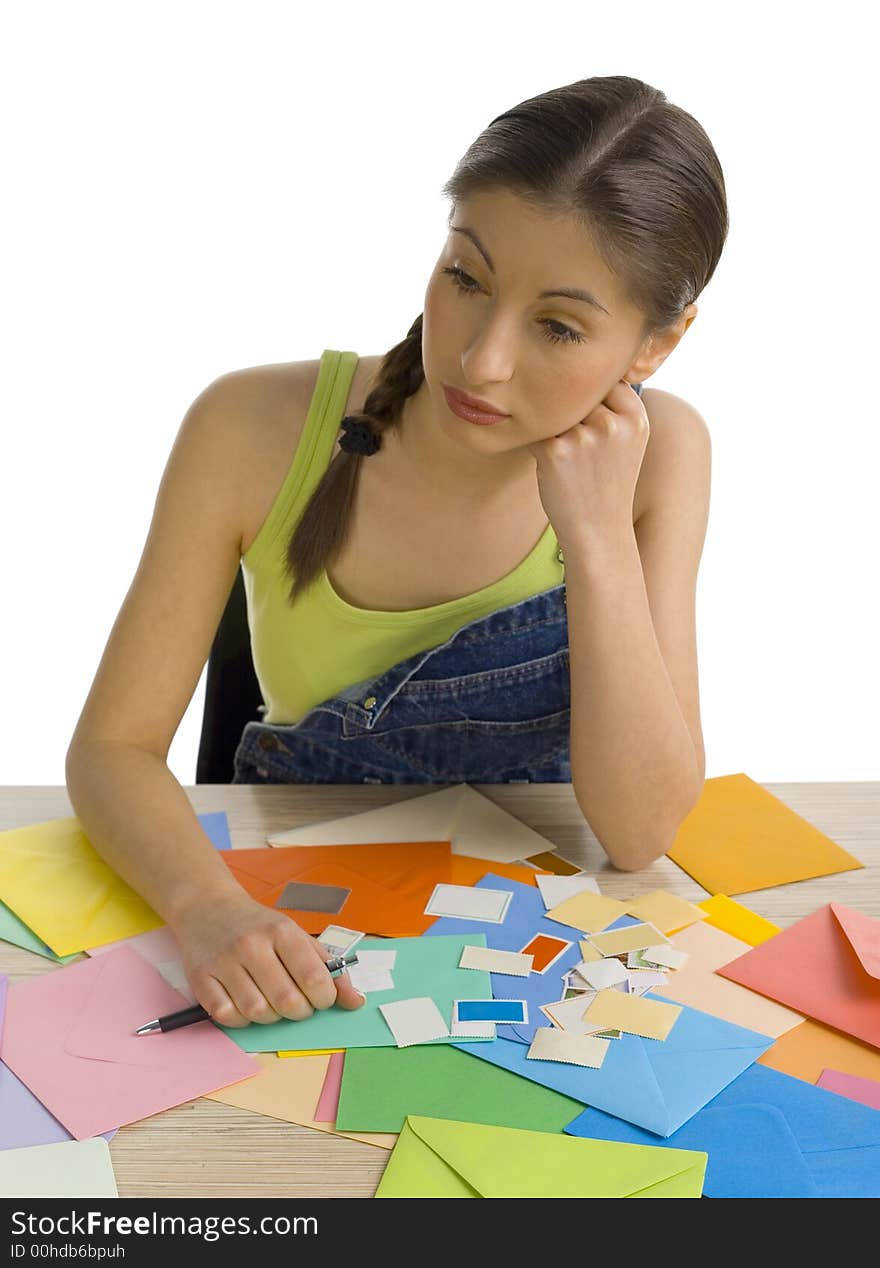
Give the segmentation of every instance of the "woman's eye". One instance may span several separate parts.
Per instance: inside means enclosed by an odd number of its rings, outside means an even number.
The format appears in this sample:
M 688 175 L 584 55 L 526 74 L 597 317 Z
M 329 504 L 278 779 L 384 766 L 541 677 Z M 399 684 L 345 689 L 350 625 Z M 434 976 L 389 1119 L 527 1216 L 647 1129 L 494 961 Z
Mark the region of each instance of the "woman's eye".
M 585 337 L 562 323 L 554 320 L 544 318 L 539 321 L 543 334 L 552 343 L 581 343 L 585 341 Z M 479 283 L 469 275 L 456 266 L 442 268 L 442 274 L 448 275 L 459 293 L 466 295 L 474 295 L 480 290 Z M 556 327 L 563 333 L 557 333 L 551 327 Z
M 461 292 L 468 294 L 472 294 L 479 289 L 479 284 L 471 277 L 465 273 L 458 267 L 447 267 L 442 270 L 443 274 L 451 275 L 453 283 Z M 473 283 L 473 286 L 468 286 L 463 284 L 465 279 L 469 282 Z

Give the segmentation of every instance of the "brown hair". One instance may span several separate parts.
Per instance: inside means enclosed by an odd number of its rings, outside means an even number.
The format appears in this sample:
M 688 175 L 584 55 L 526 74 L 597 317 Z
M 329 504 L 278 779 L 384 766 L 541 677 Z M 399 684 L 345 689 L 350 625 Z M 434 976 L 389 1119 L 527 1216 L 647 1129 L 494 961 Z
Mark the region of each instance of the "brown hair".
M 579 217 L 606 266 L 620 279 L 632 304 L 644 314 L 641 339 L 668 329 L 711 280 L 729 230 L 725 185 L 718 156 L 704 129 L 688 112 L 669 102 L 663 92 L 633 77 L 609 76 L 584 79 L 526 100 L 493 119 L 464 154 L 441 192 L 454 203 L 447 219 L 452 222 L 456 202 L 476 192 L 509 189 L 540 211 Z M 292 580 L 289 596 L 291 604 L 342 548 L 350 527 L 352 502 L 362 455 L 339 450 L 314 491 L 290 538 L 285 567 Z M 379 433 L 399 422 L 402 403 L 419 389 L 424 379 L 421 344 L 423 314 L 419 314 L 403 339 L 385 355 L 360 414 L 352 415 Z

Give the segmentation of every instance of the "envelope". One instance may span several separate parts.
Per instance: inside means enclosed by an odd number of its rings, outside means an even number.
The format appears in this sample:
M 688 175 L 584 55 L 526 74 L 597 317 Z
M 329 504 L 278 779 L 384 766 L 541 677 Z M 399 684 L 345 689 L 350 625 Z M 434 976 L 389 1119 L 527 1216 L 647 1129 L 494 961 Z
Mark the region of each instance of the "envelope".
M 880 1047 L 880 921 L 837 903 L 829 903 L 718 970 L 718 974 L 876 1047 Z
M 577 1136 L 633 1143 L 669 1144 L 682 1149 L 706 1150 L 709 1158 L 704 1187 L 706 1197 L 880 1197 L 880 1111 L 755 1063 L 664 1142 L 640 1128 L 592 1108 L 586 1109 L 564 1131 Z
M 880 1081 L 862 1078 L 831 1069 L 825 1069 L 815 1085 L 837 1094 L 859 1102 L 876 1110 L 880 1110 Z
M 682 822 L 668 856 L 710 893 L 734 895 L 815 877 L 861 868 L 865 865 L 744 773 L 706 779 L 699 801 Z
M 206 1094 L 204 1098 L 240 1108 L 265 1116 L 300 1125 L 327 1133 L 340 1135 L 385 1149 L 390 1150 L 396 1141 L 396 1134 L 337 1132 L 333 1123 L 317 1120 L 314 1115 L 331 1057 L 311 1055 L 296 1061 L 279 1060 L 273 1053 L 259 1053 L 254 1058 L 262 1071 L 258 1076 Z
M 306 847 L 261 848 L 229 851 L 222 856 L 232 874 L 249 894 L 268 907 L 274 908 L 289 880 L 352 890 L 339 911 L 332 913 L 292 909 L 283 909 L 297 924 L 311 934 L 319 935 L 330 922 L 388 937 L 419 936 L 435 919 L 423 913 L 437 880 L 444 881 L 450 872 L 450 847 L 448 841 L 409 841 L 404 842 Z
M 345 1054 L 335 1122 L 338 1129 L 401 1132 L 407 1114 L 558 1133 L 581 1109 L 580 1103 L 556 1091 L 531 1082 L 490 1063 L 473 1063 L 465 1053 L 446 1045 L 422 1045 L 405 1048 L 351 1048 Z
M 808 1019 L 778 1038 L 771 1048 L 758 1059 L 761 1064 L 814 1084 L 820 1076 L 823 1069 L 829 1067 L 855 1076 L 880 1080 L 880 1050 L 863 1043 L 817 1022 Z
M 51 1144 L 71 1140 L 71 1135 L 49 1112 L 27 1086 L 0 1060 L 0 1151 Z M 0 1042 L 3 1035 L 8 978 L 0 975 Z M 101 1134 L 109 1141 L 116 1134 L 115 1130 Z
M 539 853 L 556 851 L 555 845 L 466 783 L 431 793 L 419 795 L 365 812 L 272 833 L 267 839 L 272 846 L 297 845 L 313 846 L 339 844 L 380 843 L 419 840 L 442 840 L 450 842 L 453 853 L 486 860 L 513 863 Z
M 184 1007 L 187 1002 L 136 951 L 124 945 L 108 955 L 80 961 L 9 986 L 0 1058 L 76 1139 L 80 1140 L 138 1120 L 258 1073 L 260 1067 L 210 1021 L 154 1036 L 135 1036 L 134 1031 L 146 1022 Z
M 749 951 L 749 944 L 706 924 L 694 924 L 671 936 L 672 945 L 690 957 L 680 969 L 670 972 L 662 989 L 665 997 L 680 1003 L 686 1003 L 712 1015 L 776 1038 L 804 1020 L 802 1015 L 720 976 L 716 970 Z
M 574 1067 L 527 1059 L 525 1045 L 501 1039 L 461 1048 L 474 1059 L 489 1061 L 587 1104 L 646 1128 L 659 1136 L 668 1137 L 772 1045 L 771 1037 L 711 1016 L 683 1004 L 681 1013 L 666 1040 L 659 1041 L 628 1034 L 611 1041 L 601 1068 Z M 648 992 L 644 998 L 666 1001 L 664 997 Z
M 131 936 L 164 925 L 162 918 L 104 862 L 89 842 L 77 817 L 67 817 L 0 832 L 0 898 L 32 935 L 22 941 L 22 930 L 4 919 L 0 925 L 0 937 L 46 956 L 45 943 L 52 958 L 63 959 L 91 947 Z M 216 848 L 225 850 L 229 831 L 214 813 L 197 816 Z
M 336 1004 L 327 1009 L 316 1010 L 308 1018 L 298 1021 L 284 1019 L 271 1024 L 254 1024 L 241 1028 L 219 1028 L 237 1045 L 249 1052 L 275 1052 L 279 1050 L 396 1046 L 394 1035 L 380 1011 L 380 1004 L 430 996 L 449 1025 L 454 999 L 488 999 L 492 997 L 489 972 L 458 968 L 462 950 L 466 944 L 483 946 L 484 941 L 481 933 L 471 933 L 440 938 L 364 939 L 356 945 L 358 950 L 396 950 L 393 990 L 369 992 L 365 1003 L 357 1009 L 347 1010 Z M 439 1044 L 451 1042 L 451 1036 L 430 1041 Z M 468 1042 L 478 1044 L 490 1041 L 474 1039 Z
M 72 1140 L 0 1153 L 0 1196 L 25 1198 L 44 1197 L 53 1198 L 96 1197 L 117 1198 L 118 1192 L 107 1141 L 99 1137 L 82 1141 Z
M 314 1121 L 324 1123 L 336 1124 L 338 1105 L 345 1054 L 344 1050 L 330 1055 L 330 1059 L 327 1065 L 321 1092 L 314 1111 Z
M 498 924 L 442 916 L 425 932 L 425 937 L 479 932 L 485 936 L 485 946 L 498 950 L 519 951 L 537 934 L 541 933 L 570 941 L 571 945 L 546 974 L 532 973 L 527 979 L 496 973 L 491 974 L 492 994 L 495 999 L 523 999 L 527 1000 L 529 1022 L 523 1025 L 501 1024 L 496 1027 L 496 1036 L 527 1045 L 531 1044 L 535 1029 L 546 1022 L 539 1010 L 541 1004 L 551 1003 L 563 997 L 561 976 L 582 960 L 576 930 L 548 918 L 540 892 L 535 885 L 527 886 L 490 872 L 476 883 L 476 888 L 509 890 L 514 894 L 502 923 Z M 623 916 L 610 928 L 639 923 L 634 917 Z
M 563 1135 L 409 1115 L 390 1157 L 374 1197 L 479 1197 L 500 1198 L 533 1197 L 700 1197 L 706 1162 L 706 1153 L 574 1139 Z
M 78 952 L 63 956 L 59 956 L 41 939 L 5 904 L 0 903 L 0 940 L 16 945 L 57 963 L 68 963 L 77 958 Z
M 752 946 L 758 945 L 779 932 L 781 928 L 728 897 L 718 893 L 708 899 L 700 901 L 697 905 L 708 913 L 708 924 L 715 927 Z

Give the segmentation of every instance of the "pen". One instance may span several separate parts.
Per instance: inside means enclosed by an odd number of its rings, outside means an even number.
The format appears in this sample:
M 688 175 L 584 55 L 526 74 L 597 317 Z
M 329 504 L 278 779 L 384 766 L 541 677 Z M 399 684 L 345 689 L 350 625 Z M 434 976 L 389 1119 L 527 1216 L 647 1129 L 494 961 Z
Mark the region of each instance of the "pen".
M 165 1032 L 202 1021 L 211 1019 L 210 1015 L 199 1003 L 171 1014 L 153 1020 L 136 1030 L 134 1034 L 139 1035 Z M 331 976 L 336 977 L 350 966 L 358 963 L 357 951 L 352 951 L 324 962 Z

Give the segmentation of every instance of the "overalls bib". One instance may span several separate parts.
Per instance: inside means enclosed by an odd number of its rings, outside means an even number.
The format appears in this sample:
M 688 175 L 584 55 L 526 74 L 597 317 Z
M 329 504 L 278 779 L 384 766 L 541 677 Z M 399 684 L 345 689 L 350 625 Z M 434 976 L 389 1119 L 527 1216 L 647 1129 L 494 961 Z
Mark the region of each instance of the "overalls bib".
M 569 782 L 570 691 L 568 633 L 564 583 L 488 614 L 460 627 L 446 642 L 421 652 L 315 706 L 295 725 L 247 722 L 235 754 L 233 783 L 442 783 Z

